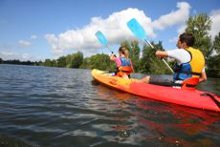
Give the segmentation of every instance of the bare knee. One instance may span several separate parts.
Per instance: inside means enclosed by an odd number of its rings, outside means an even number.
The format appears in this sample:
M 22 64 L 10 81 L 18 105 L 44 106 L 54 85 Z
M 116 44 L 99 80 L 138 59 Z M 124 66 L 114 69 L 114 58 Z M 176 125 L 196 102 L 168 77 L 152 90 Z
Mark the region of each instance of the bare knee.
M 125 73 L 122 77 L 125 79 L 129 79 L 128 75 L 126 74 Z
M 141 81 L 145 83 L 149 83 L 150 77 L 151 76 L 147 76 L 141 79 Z

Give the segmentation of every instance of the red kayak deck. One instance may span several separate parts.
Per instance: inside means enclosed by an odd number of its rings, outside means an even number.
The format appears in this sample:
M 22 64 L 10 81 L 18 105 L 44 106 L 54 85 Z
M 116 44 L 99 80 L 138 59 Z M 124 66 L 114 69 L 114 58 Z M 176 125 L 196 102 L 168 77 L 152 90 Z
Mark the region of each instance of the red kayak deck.
M 220 106 L 219 108 L 220 101 L 220 97 L 212 93 L 204 91 L 197 90 L 192 88 L 184 89 L 161 86 L 137 82 L 137 79 L 124 79 L 119 77 L 113 76 L 107 72 L 95 69 L 93 69 L 91 73 L 94 79 L 101 83 L 113 88 L 139 96 L 146 98 L 148 98 L 161 101 L 175 104 L 182 105 L 194 108 L 213 111 L 220 112 Z

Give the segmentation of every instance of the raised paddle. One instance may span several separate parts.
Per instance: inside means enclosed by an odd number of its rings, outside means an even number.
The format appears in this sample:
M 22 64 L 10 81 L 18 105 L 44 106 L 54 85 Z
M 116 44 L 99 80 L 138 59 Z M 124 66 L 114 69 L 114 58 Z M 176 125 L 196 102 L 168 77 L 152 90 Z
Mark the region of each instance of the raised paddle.
M 113 55 L 113 53 L 112 49 L 111 51 L 110 48 L 108 46 L 108 41 L 101 31 L 97 31 L 95 34 L 95 35 L 101 44 L 105 46 L 105 47 L 109 49 L 109 52 L 110 50 Z
M 127 25 L 128 27 L 134 35 L 138 38 L 142 40 L 146 43 L 153 49 L 155 49 L 155 48 L 147 39 L 147 35 L 144 29 L 143 28 L 135 18 L 132 18 L 131 20 L 127 22 Z M 172 69 L 164 59 L 162 59 L 162 60 L 170 70 L 173 74 L 174 73 Z

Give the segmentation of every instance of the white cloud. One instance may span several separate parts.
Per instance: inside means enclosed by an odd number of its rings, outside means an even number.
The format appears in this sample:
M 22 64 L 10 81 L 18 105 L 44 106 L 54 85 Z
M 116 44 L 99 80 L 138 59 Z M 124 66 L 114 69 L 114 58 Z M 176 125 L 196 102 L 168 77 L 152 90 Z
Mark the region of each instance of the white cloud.
M 37 61 L 37 59 L 29 54 L 30 53 L 18 53 L 10 51 L 1 51 L 0 53 L 0 57 L 4 60 L 12 60 L 16 59 L 22 61 L 28 61 L 26 60 L 35 61 L 33 60 Z
M 165 15 L 162 15 L 159 19 L 152 22 L 151 18 L 144 13 L 145 12 L 136 8 L 130 8 L 117 12 L 113 13 L 106 18 L 99 17 L 95 17 L 91 18 L 91 20 L 89 24 L 81 28 L 73 29 L 67 31 L 59 34 L 45 34 L 45 38 L 51 46 L 52 52 L 58 55 L 63 55 L 66 50 L 71 49 L 81 51 L 87 55 L 92 53 L 95 49 L 103 47 L 98 41 L 95 35 L 96 31 L 100 30 L 105 35 L 109 42 L 109 44 L 115 44 L 119 43 L 123 40 L 130 39 L 137 39 L 130 31 L 127 26 L 127 22 L 132 18 L 136 18 L 141 25 L 142 25 L 146 32 L 149 38 L 156 36 L 153 29 L 164 29 L 167 27 L 174 25 L 183 25 L 189 16 L 190 11 L 190 5 L 185 2 L 177 3 L 177 10 Z
M 29 41 L 22 40 L 19 40 L 18 42 L 19 46 L 23 48 L 26 48 L 32 45 L 31 44 Z
M 174 37 L 168 40 L 170 41 L 168 42 L 172 43 L 176 43 L 178 39 L 178 37 Z
M 37 36 L 36 35 L 32 35 L 31 34 L 30 39 L 34 39 L 32 40 L 37 39 Z
M 182 25 L 178 28 L 177 33 L 180 34 L 184 33 L 187 26 L 185 23 L 184 25 Z
M 172 12 L 165 15 L 162 15 L 159 19 L 154 21 L 153 23 L 153 27 L 157 29 L 161 29 L 161 30 L 166 28 L 167 27 L 172 26 L 177 24 L 181 24 L 180 25 L 185 23 L 185 21 L 189 18 L 190 10 L 191 6 L 186 2 L 180 2 L 178 3 L 177 4 L 177 8 L 179 8 L 178 10 L 174 11 L 172 11 Z
M 178 40 L 178 36 L 183 33 L 184 33 L 186 28 L 186 24 L 179 26 L 178 30 L 177 28 L 177 33 L 178 35 L 174 37 L 169 39 L 168 41 L 171 43 L 176 43 Z
M 105 35 L 108 40 L 110 44 L 113 43 L 118 43 L 123 40 L 128 39 L 134 38 L 134 37 L 128 28 L 126 23 L 131 19 L 135 17 L 145 29 L 149 36 L 153 36 L 155 35 L 152 28 L 152 23 L 150 18 L 146 16 L 142 10 L 140 10 L 133 8 L 128 8 L 128 9 L 113 13 L 108 18 L 104 19 L 100 17 L 94 17 L 92 18 L 90 23 L 82 28 L 81 29 L 77 29 L 69 30 L 65 32 L 58 35 L 52 34 L 46 34 L 45 37 L 50 45 L 51 45 L 52 51 L 59 54 L 63 53 L 65 50 L 70 49 L 74 49 L 79 50 L 84 49 L 89 49 L 101 47 L 101 45 L 97 40 L 95 36 L 96 31 L 100 30 Z
M 210 34 L 212 37 L 213 39 L 220 31 L 220 24 L 219 26 L 220 22 L 220 10 L 215 10 L 217 11 L 212 11 L 210 15 L 210 17 L 212 21 L 212 25 L 211 29 Z

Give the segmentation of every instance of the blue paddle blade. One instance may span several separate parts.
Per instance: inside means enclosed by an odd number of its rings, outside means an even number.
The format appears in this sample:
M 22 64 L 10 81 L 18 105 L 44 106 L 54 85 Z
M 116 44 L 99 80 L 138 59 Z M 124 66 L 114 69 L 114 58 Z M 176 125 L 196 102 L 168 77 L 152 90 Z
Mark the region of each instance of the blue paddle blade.
M 95 34 L 100 43 L 106 46 L 108 44 L 108 40 L 106 38 L 102 33 L 101 31 L 97 31 L 96 34 Z
M 135 18 L 131 19 L 131 20 L 127 22 L 127 25 L 132 32 L 136 37 L 140 39 L 144 40 L 148 39 L 146 37 L 146 33 L 144 29 L 143 28 Z

